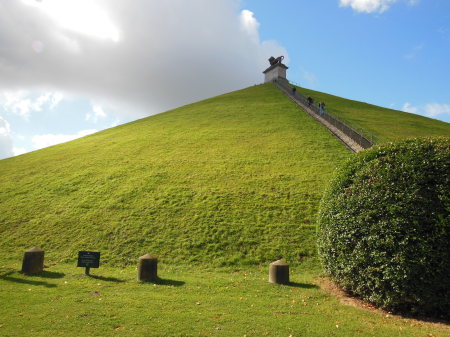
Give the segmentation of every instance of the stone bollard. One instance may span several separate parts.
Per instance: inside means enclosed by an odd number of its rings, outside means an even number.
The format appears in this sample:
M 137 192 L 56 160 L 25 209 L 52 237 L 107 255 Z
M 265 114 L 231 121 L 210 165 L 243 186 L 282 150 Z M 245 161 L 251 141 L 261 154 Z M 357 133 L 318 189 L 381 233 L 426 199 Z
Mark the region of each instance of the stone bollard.
M 31 248 L 33 249 L 26 250 L 23 257 L 22 269 L 22 273 L 27 274 L 36 274 L 42 272 L 44 267 L 44 251 L 38 248 Z
M 270 283 L 283 284 L 289 284 L 289 265 L 285 263 L 281 260 L 279 260 L 270 264 L 269 269 L 269 281 Z
M 151 255 L 152 254 L 147 254 L 143 256 L 142 255 L 139 259 L 138 266 L 138 281 L 149 281 L 153 282 L 157 281 L 158 277 L 157 276 L 157 258 Z

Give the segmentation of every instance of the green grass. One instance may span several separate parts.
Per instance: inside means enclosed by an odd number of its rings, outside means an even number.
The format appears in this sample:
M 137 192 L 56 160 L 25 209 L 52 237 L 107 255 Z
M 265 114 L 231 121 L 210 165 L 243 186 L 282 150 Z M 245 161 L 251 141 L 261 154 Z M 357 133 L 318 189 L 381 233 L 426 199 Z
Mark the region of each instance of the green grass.
M 216 265 L 244 265 L 272 261 L 283 255 L 290 262 L 296 262 L 298 255 L 315 256 L 314 220 L 321 195 L 335 167 L 351 154 L 346 148 L 318 123 L 302 112 L 271 84 L 253 87 L 217 97 L 114 128 L 74 141 L 13 158 L 0 161 L 0 249 L 19 258 L 23 249 L 36 246 L 45 250 L 50 261 L 69 261 L 74 259 L 78 250 L 101 250 L 103 262 L 123 265 L 134 261 L 135 257 L 151 252 L 169 263 L 210 263 Z
M 381 107 L 361 102 L 350 100 L 320 92 L 302 88 L 297 89 L 306 96 L 311 96 L 315 102 L 324 102 L 328 111 L 357 130 L 363 129 L 368 136 L 374 136 L 375 143 L 381 143 L 414 137 L 437 136 L 450 136 L 450 124 L 448 123 L 418 115 Z
M 11 336 L 282 336 L 449 336 L 447 327 L 421 323 L 342 305 L 336 297 L 327 294 L 314 284 L 321 271 L 316 261 L 315 220 L 320 198 L 335 168 L 352 154 L 324 128 L 301 111 L 274 86 L 266 84 L 227 94 L 114 128 L 74 141 L 20 156 L 0 161 L 0 336 Z M 373 106 L 361 115 L 361 104 L 333 97 L 346 116 L 370 127 L 384 140 L 413 135 L 408 115 L 395 113 L 396 127 L 390 126 Z M 157 285 L 136 283 L 135 259 L 148 252 L 158 256 L 162 264 L 159 275 L 164 281 Z M 17 272 L 24 250 L 35 245 L 46 250 L 46 263 L 52 267 L 41 276 L 25 276 Z M 291 264 L 293 287 L 267 284 L 267 263 L 282 256 Z M 102 253 L 102 267 L 91 272 L 98 278 L 87 278 L 73 264 L 79 250 L 96 250 Z M 416 131 L 422 135 L 441 134 L 449 130 L 446 124 L 419 118 Z M 332 105 L 331 96 L 323 96 L 328 106 Z
M 280 336 L 284 337 L 361 336 L 393 337 L 398 336 L 443 337 L 449 335 L 450 329 L 442 325 L 434 325 L 391 316 L 381 312 L 375 312 L 340 304 L 339 299 L 322 291 L 315 283 L 318 271 L 307 266 L 291 269 L 292 286 L 282 286 L 267 283 L 267 267 L 248 267 L 244 269 L 159 266 L 162 281 L 157 284 L 136 282 L 136 269 L 132 266 L 122 269 L 103 267 L 91 271 L 92 277 L 85 277 L 81 268 L 63 264 L 52 267 L 41 276 L 26 277 L 17 272 L 17 263 L 0 264 L 0 336 L 195 336 Z

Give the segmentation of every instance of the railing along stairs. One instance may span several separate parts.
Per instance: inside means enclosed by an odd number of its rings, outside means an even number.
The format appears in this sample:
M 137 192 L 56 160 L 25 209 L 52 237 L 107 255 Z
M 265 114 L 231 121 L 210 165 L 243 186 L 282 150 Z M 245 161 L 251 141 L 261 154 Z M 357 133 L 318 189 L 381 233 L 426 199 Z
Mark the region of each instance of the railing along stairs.
M 367 137 L 363 135 L 364 131 L 359 132 L 334 116 L 331 115 L 316 105 L 310 103 L 306 97 L 291 86 L 287 80 L 283 79 L 279 79 L 272 82 L 295 103 L 303 110 L 325 126 L 351 150 L 354 152 L 358 152 L 371 147 L 375 144 L 373 137 Z

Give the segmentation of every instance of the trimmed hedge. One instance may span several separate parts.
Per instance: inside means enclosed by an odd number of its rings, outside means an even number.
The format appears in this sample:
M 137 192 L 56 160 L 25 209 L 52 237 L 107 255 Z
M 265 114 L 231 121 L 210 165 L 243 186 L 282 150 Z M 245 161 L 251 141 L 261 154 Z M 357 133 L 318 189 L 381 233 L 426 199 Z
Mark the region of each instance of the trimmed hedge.
M 416 315 L 427 315 L 450 318 L 450 138 L 429 138 L 425 139 L 413 139 L 374 147 L 355 156 L 340 169 L 324 195 L 319 212 L 318 241 L 319 253 L 326 272 L 344 289 L 384 309 Z

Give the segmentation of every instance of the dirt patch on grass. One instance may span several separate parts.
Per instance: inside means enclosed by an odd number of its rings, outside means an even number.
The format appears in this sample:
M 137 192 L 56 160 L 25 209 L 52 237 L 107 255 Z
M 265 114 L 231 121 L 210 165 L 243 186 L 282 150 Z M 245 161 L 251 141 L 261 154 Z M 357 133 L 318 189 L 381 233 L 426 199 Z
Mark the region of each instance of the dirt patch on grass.
M 342 304 L 355 307 L 362 308 L 370 311 L 388 314 L 388 313 L 368 303 L 367 303 L 360 299 L 349 294 L 329 279 L 329 278 L 322 277 L 315 280 L 317 284 L 321 289 L 330 294 L 335 296 L 339 299 Z
M 400 319 L 413 326 L 420 325 L 437 327 L 450 331 L 450 321 L 427 318 L 412 318 L 401 315 L 393 314 L 385 310 L 379 308 L 356 297 L 349 294 L 328 278 L 324 277 L 315 279 L 315 283 L 324 291 L 338 298 L 341 303 L 345 305 L 360 308 L 385 317 L 387 318 L 392 317 Z

